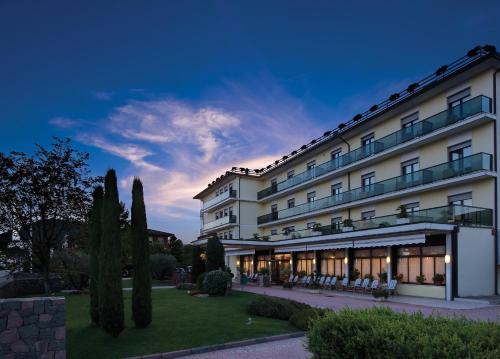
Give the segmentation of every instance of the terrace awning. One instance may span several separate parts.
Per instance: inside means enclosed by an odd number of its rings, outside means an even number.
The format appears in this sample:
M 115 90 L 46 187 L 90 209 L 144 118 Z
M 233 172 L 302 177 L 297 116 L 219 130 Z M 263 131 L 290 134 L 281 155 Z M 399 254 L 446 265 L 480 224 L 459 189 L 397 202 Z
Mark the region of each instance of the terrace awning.
M 284 247 L 280 248 L 276 248 L 274 252 L 277 253 L 300 252 L 307 251 L 337 249 L 352 247 L 352 241 L 348 241 L 350 242 L 335 243 L 319 244 L 304 246 Z
M 377 239 L 358 240 L 354 242 L 354 248 L 382 247 L 397 245 L 404 245 L 425 243 L 425 234 L 409 236 L 403 236 L 389 237 Z

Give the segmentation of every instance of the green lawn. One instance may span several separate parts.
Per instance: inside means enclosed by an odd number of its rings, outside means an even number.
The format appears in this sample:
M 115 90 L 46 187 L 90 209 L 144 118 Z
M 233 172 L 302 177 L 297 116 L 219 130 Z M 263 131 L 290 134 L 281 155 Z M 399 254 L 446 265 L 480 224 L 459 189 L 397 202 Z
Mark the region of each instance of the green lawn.
M 152 279 L 152 286 L 170 286 L 174 285 L 172 281 L 161 281 L 154 279 Z M 132 278 L 126 278 L 122 279 L 122 287 L 125 288 L 132 288 Z
M 131 301 L 131 292 L 124 292 L 126 325 L 124 332 L 116 339 L 106 334 L 100 328 L 89 325 L 89 299 L 87 295 L 67 295 L 67 302 L 67 358 L 118 358 L 163 352 L 193 347 L 266 336 L 296 331 L 288 322 L 260 317 L 253 317 L 251 326 L 246 324 L 248 316 L 245 312 L 245 304 L 256 295 L 249 293 L 233 292 L 227 297 L 217 297 L 201 298 L 189 296 L 184 290 L 170 289 L 153 290 L 153 322 L 147 329 L 134 329 L 130 311 Z

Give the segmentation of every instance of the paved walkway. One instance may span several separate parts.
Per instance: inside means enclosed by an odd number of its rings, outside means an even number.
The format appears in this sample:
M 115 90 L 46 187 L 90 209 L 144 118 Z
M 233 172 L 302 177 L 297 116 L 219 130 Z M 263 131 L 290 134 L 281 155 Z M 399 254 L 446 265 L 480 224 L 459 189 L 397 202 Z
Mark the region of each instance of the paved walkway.
M 487 305 L 483 303 L 476 303 L 471 307 L 469 306 L 472 301 L 457 301 L 454 303 L 441 302 L 443 306 L 449 306 L 446 308 L 439 308 L 434 305 L 424 305 L 432 302 L 428 300 L 422 299 L 419 304 L 413 303 L 402 303 L 403 297 L 395 297 L 395 301 L 390 298 L 387 302 L 377 302 L 367 295 L 357 294 L 347 294 L 335 291 L 326 290 L 319 293 L 310 293 L 306 291 L 294 289 L 290 290 L 279 287 L 268 287 L 246 286 L 242 289 L 239 285 L 235 285 L 232 290 L 238 290 L 290 299 L 305 303 L 315 307 L 328 308 L 334 310 L 345 308 L 360 309 L 374 307 L 388 307 L 399 312 L 415 312 L 420 311 L 427 315 L 464 316 L 470 319 L 479 320 L 500 322 L 500 305 Z M 414 299 L 409 298 L 414 302 L 419 302 Z
M 296 338 L 251 345 L 235 348 L 227 349 L 211 352 L 182 357 L 188 359 L 231 359 L 235 358 L 242 359 L 260 359 L 275 358 L 298 359 L 308 359 L 313 356 L 305 349 L 305 337 Z

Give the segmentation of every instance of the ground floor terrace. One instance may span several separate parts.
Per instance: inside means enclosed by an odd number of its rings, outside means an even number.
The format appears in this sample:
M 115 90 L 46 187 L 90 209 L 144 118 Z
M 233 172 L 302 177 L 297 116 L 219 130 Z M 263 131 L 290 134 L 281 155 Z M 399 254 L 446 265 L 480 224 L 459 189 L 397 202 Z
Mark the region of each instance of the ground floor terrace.
M 438 223 L 426 222 L 412 223 L 408 221 L 397 225 L 372 228 L 363 227 L 359 230 L 342 231 L 338 233 L 275 241 L 225 241 L 227 265 L 231 267 L 237 281 L 244 274 L 251 277 L 254 273 L 264 273 L 269 272 L 271 283 L 281 283 L 294 275 L 305 276 L 349 278 L 351 283 L 357 278 L 377 279 L 382 283 L 394 278 L 398 280 L 397 293 L 402 295 L 452 300 L 459 297 L 491 296 L 497 294 L 497 250 L 495 234 L 491 226 L 472 222 L 458 222 Z

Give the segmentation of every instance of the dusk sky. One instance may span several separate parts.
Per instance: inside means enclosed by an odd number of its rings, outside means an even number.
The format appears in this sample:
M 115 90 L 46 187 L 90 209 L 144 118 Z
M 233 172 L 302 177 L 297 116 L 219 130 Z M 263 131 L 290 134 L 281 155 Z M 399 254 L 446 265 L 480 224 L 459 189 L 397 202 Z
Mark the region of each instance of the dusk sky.
M 77 148 L 90 152 L 92 175 L 103 175 L 108 168 L 115 168 L 119 177 L 120 199 L 130 205 L 131 180 L 137 175 L 144 181 L 149 227 L 176 233 L 184 242 L 193 241 L 199 233 L 199 202 L 192 199 L 206 184 L 232 166 L 260 168 L 382 100 L 464 54 L 475 45 L 493 44 L 500 48 L 500 1 L 245 1 L 0 1 L 0 151 L 33 151 L 34 142 L 49 145 L 52 136 L 71 137 Z

